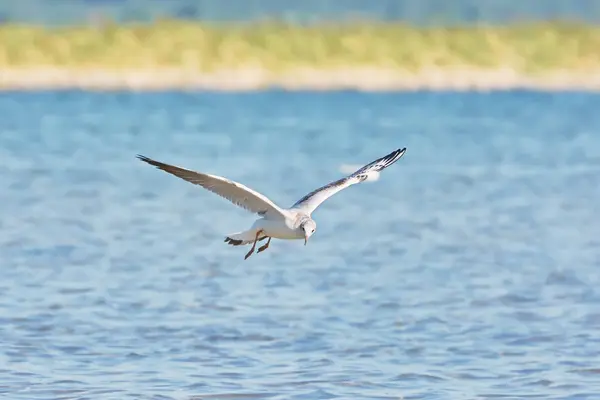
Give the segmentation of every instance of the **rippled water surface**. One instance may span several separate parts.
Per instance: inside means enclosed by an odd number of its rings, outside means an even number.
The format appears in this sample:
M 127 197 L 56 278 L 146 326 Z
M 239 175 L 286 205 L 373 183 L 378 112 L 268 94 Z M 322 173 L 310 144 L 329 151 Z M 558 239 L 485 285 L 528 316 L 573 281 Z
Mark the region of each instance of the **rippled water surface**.
M 316 0 L 295 1 L 291 0 L 253 0 L 249 1 L 231 0 L 70 0 L 27 0 L 13 1 L 5 0 L 0 2 L 0 23 L 33 23 L 51 26 L 96 23 L 103 20 L 122 22 L 143 21 L 147 22 L 159 19 L 182 19 L 196 21 L 254 21 L 278 19 L 293 22 L 340 21 L 359 18 L 383 21 L 401 21 L 421 25 L 438 24 L 503 23 L 527 20 L 564 20 L 594 23 L 600 22 L 600 3 L 595 0 L 529 0 L 525 1 L 511 0 L 454 0 L 450 1 L 430 0 L 382 0 L 372 1 Z
M 600 391 L 600 95 L 515 92 L 491 94 L 415 93 L 411 94 L 297 93 L 270 92 L 250 94 L 171 93 L 151 94 L 53 92 L 0 94 L 0 393 L 11 399 L 319 399 L 332 398 L 479 399 L 496 398 L 593 399 Z M 361 165 L 404 145 L 409 149 L 399 162 L 383 172 L 378 181 L 361 183 L 331 198 L 316 211 L 317 231 L 305 248 L 302 241 L 273 241 L 268 251 L 243 260 L 247 248 L 226 246 L 224 235 L 249 228 L 254 216 L 209 192 L 144 164 L 134 157 L 139 153 L 181 166 L 226 176 L 259 190 L 286 207 L 314 188 L 340 177 L 345 164 Z

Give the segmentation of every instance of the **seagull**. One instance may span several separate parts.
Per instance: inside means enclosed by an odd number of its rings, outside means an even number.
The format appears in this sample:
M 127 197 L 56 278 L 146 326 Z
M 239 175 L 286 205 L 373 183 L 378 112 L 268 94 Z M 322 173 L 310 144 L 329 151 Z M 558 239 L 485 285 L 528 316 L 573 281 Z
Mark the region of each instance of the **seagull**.
M 404 155 L 406 148 L 401 148 L 368 164 L 349 175 L 319 188 L 307 194 L 289 208 L 283 208 L 277 205 L 263 194 L 251 189 L 240 183 L 219 176 L 197 172 L 157 161 L 142 155 L 137 155 L 137 158 L 164 171 L 189 182 L 200 186 L 228 200 L 234 204 L 260 217 L 253 224 L 248 230 L 226 236 L 225 243 L 234 246 L 246 245 L 252 243 L 252 247 L 245 256 L 245 260 L 254 253 L 257 242 L 268 239 L 266 243 L 258 249 L 257 253 L 262 252 L 268 248 L 272 238 L 288 240 L 304 239 L 305 246 L 316 229 L 316 222 L 310 217 L 317 207 L 331 196 L 344 189 L 378 175 L 380 171 L 390 166 Z

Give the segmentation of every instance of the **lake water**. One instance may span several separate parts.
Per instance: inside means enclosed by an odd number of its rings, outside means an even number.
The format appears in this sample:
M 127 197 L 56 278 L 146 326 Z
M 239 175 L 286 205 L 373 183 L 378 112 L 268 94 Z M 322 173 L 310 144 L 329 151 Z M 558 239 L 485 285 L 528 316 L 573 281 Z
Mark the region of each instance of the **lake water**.
M 598 399 L 600 387 L 600 95 L 579 93 L 425 93 L 388 94 L 271 92 L 240 94 L 192 93 L 89 93 L 76 92 L 0 93 L 0 393 L 11 399 L 485 399 Z M 332 197 L 313 214 L 319 227 L 306 247 L 302 241 L 272 241 L 268 250 L 243 261 L 248 247 L 230 247 L 223 242 L 225 235 L 248 228 L 255 217 L 212 193 L 144 164 L 134 157 L 139 153 L 184 167 L 226 176 L 254 188 L 286 207 L 308 192 L 341 176 L 343 164 L 361 165 L 406 145 L 406 156 L 382 173 L 378 181 L 358 184 Z
M 31 0 L 9 1 L 0 1 L 0 23 L 14 22 L 31 23 L 46 25 L 83 24 L 105 19 L 121 22 L 148 21 L 164 18 L 210 21 L 243 21 L 281 19 L 292 22 L 334 21 L 362 18 L 370 20 L 403 21 L 418 25 L 461 24 L 478 22 L 503 24 L 509 22 L 539 20 L 572 20 L 591 23 L 600 23 L 600 2 L 593 0 L 530 0 L 526 1 L 510 0 L 455 0 L 451 1 L 429 0 L 381 0 L 373 1 L 317 0 L 294 1 L 290 0 L 220 0 L 62 0 L 58 1 L 44 0 Z

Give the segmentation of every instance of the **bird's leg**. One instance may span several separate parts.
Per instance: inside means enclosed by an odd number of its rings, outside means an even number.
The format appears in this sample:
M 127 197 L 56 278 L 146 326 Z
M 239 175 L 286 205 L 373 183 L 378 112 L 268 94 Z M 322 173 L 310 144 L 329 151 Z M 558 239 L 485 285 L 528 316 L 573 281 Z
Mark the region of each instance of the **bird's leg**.
M 258 230 L 260 231 L 257 231 L 253 244 L 251 248 L 247 254 L 246 253 L 245 260 L 254 252 L 257 241 L 259 236 L 262 232 L 262 230 Z
M 257 253 L 259 253 L 267 249 L 269 246 L 271 239 L 271 237 L 268 237 L 268 240 L 266 244 L 258 248 Z

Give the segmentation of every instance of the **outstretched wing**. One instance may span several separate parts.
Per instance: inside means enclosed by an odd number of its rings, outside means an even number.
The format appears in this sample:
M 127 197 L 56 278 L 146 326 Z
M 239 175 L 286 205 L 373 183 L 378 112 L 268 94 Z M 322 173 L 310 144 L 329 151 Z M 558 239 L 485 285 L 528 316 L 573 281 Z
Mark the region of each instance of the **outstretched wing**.
M 200 173 L 160 162 L 138 154 L 137 158 L 162 170 L 194 184 L 199 185 L 212 192 L 251 212 L 268 216 L 285 218 L 285 211 L 280 208 L 265 196 L 241 184 L 225 178 L 213 175 Z
M 406 148 L 402 148 L 372 162 L 356 171 L 352 174 L 346 177 L 326 185 L 311 192 L 295 203 L 292 207 L 300 209 L 308 214 L 310 214 L 324 201 L 336 193 L 354 184 L 359 183 L 367 179 L 370 174 L 381 171 L 394 163 L 404 155 Z

